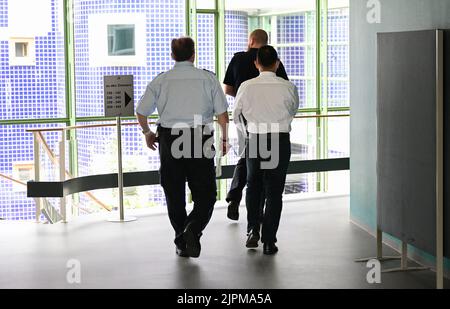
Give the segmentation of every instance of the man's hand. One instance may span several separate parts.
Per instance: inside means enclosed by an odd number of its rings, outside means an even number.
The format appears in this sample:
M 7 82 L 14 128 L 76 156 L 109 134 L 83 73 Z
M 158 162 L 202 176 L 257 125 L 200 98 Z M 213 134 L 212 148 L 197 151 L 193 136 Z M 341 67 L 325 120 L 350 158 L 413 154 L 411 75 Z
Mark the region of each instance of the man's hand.
M 145 136 L 147 147 L 154 151 L 157 149 L 156 142 L 156 134 L 152 132 L 147 132 L 149 133 L 145 133 Z
M 228 140 L 222 140 L 221 145 L 221 149 L 223 157 L 224 156 L 229 152 L 231 146 L 228 142 Z

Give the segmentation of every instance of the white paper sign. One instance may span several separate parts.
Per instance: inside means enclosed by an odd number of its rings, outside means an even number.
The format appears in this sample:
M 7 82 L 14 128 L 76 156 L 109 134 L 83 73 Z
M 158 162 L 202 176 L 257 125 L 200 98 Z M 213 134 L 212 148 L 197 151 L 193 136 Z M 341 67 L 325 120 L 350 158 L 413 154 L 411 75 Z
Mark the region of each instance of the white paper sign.
M 134 116 L 134 94 L 133 75 L 123 75 L 121 76 L 104 76 L 104 101 L 105 117 L 117 117 L 119 116 L 128 117 Z

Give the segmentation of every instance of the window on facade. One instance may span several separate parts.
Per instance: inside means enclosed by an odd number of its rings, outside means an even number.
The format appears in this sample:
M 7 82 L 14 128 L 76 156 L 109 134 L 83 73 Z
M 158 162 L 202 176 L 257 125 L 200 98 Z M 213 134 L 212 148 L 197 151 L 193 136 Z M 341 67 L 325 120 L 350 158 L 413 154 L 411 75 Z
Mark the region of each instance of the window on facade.
M 135 47 L 135 25 L 131 24 L 125 25 L 108 25 L 108 56 L 133 56 L 136 54 Z
M 26 42 L 16 42 L 15 45 L 15 56 L 18 57 L 28 57 L 28 43 Z
M 35 53 L 34 48 L 35 42 L 34 38 L 10 38 L 10 54 L 9 52 L 10 59 L 10 66 L 26 66 L 35 65 Z

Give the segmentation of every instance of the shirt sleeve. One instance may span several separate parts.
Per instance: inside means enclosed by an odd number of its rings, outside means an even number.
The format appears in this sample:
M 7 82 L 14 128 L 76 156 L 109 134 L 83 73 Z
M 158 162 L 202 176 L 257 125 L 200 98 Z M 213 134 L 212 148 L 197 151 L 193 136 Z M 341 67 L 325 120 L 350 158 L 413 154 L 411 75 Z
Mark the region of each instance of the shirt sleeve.
M 138 105 L 136 109 L 136 113 L 137 113 L 144 116 L 149 116 L 155 112 L 156 108 L 157 97 L 157 93 L 154 80 L 153 82 L 149 83 L 144 93 L 140 99 Z
M 228 66 L 223 83 L 226 85 L 235 87 L 236 82 L 235 78 L 234 73 L 235 57 L 233 57 Z
M 245 98 L 244 96 L 245 92 L 245 84 L 243 84 L 239 89 L 236 96 L 235 103 L 235 107 L 233 111 L 233 120 L 239 130 L 244 131 L 245 129 L 245 123 L 244 123 L 242 118 L 243 116 L 242 111 Z
M 228 103 L 219 81 L 215 78 L 214 77 L 213 84 L 213 90 L 212 95 L 214 110 L 214 115 L 220 115 L 228 111 Z
M 288 81 L 289 79 L 286 71 L 284 66 L 282 62 L 280 60 L 280 64 L 276 73 L 277 76 L 282 78 Z
M 293 84 L 291 84 L 291 90 L 292 104 L 291 115 L 294 116 L 297 114 L 299 107 L 299 96 L 297 87 Z

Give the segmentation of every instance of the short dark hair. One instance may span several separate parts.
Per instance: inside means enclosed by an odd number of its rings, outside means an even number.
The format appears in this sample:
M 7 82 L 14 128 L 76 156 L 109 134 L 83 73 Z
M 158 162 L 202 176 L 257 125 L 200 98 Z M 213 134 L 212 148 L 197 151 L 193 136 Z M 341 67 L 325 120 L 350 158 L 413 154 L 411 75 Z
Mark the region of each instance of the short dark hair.
M 185 61 L 189 60 L 193 55 L 195 52 L 195 44 L 192 38 L 188 37 L 180 37 L 182 38 L 177 38 L 172 40 L 171 45 L 171 49 L 173 56 L 174 60 L 178 62 Z
M 258 43 L 262 45 L 267 45 L 268 43 L 268 36 L 267 32 L 262 29 L 256 29 L 250 34 L 250 38 L 252 38 Z
M 274 47 L 273 47 L 269 45 L 262 47 L 258 49 L 257 56 L 258 62 L 264 67 L 270 67 L 276 63 L 279 59 L 278 54 Z

